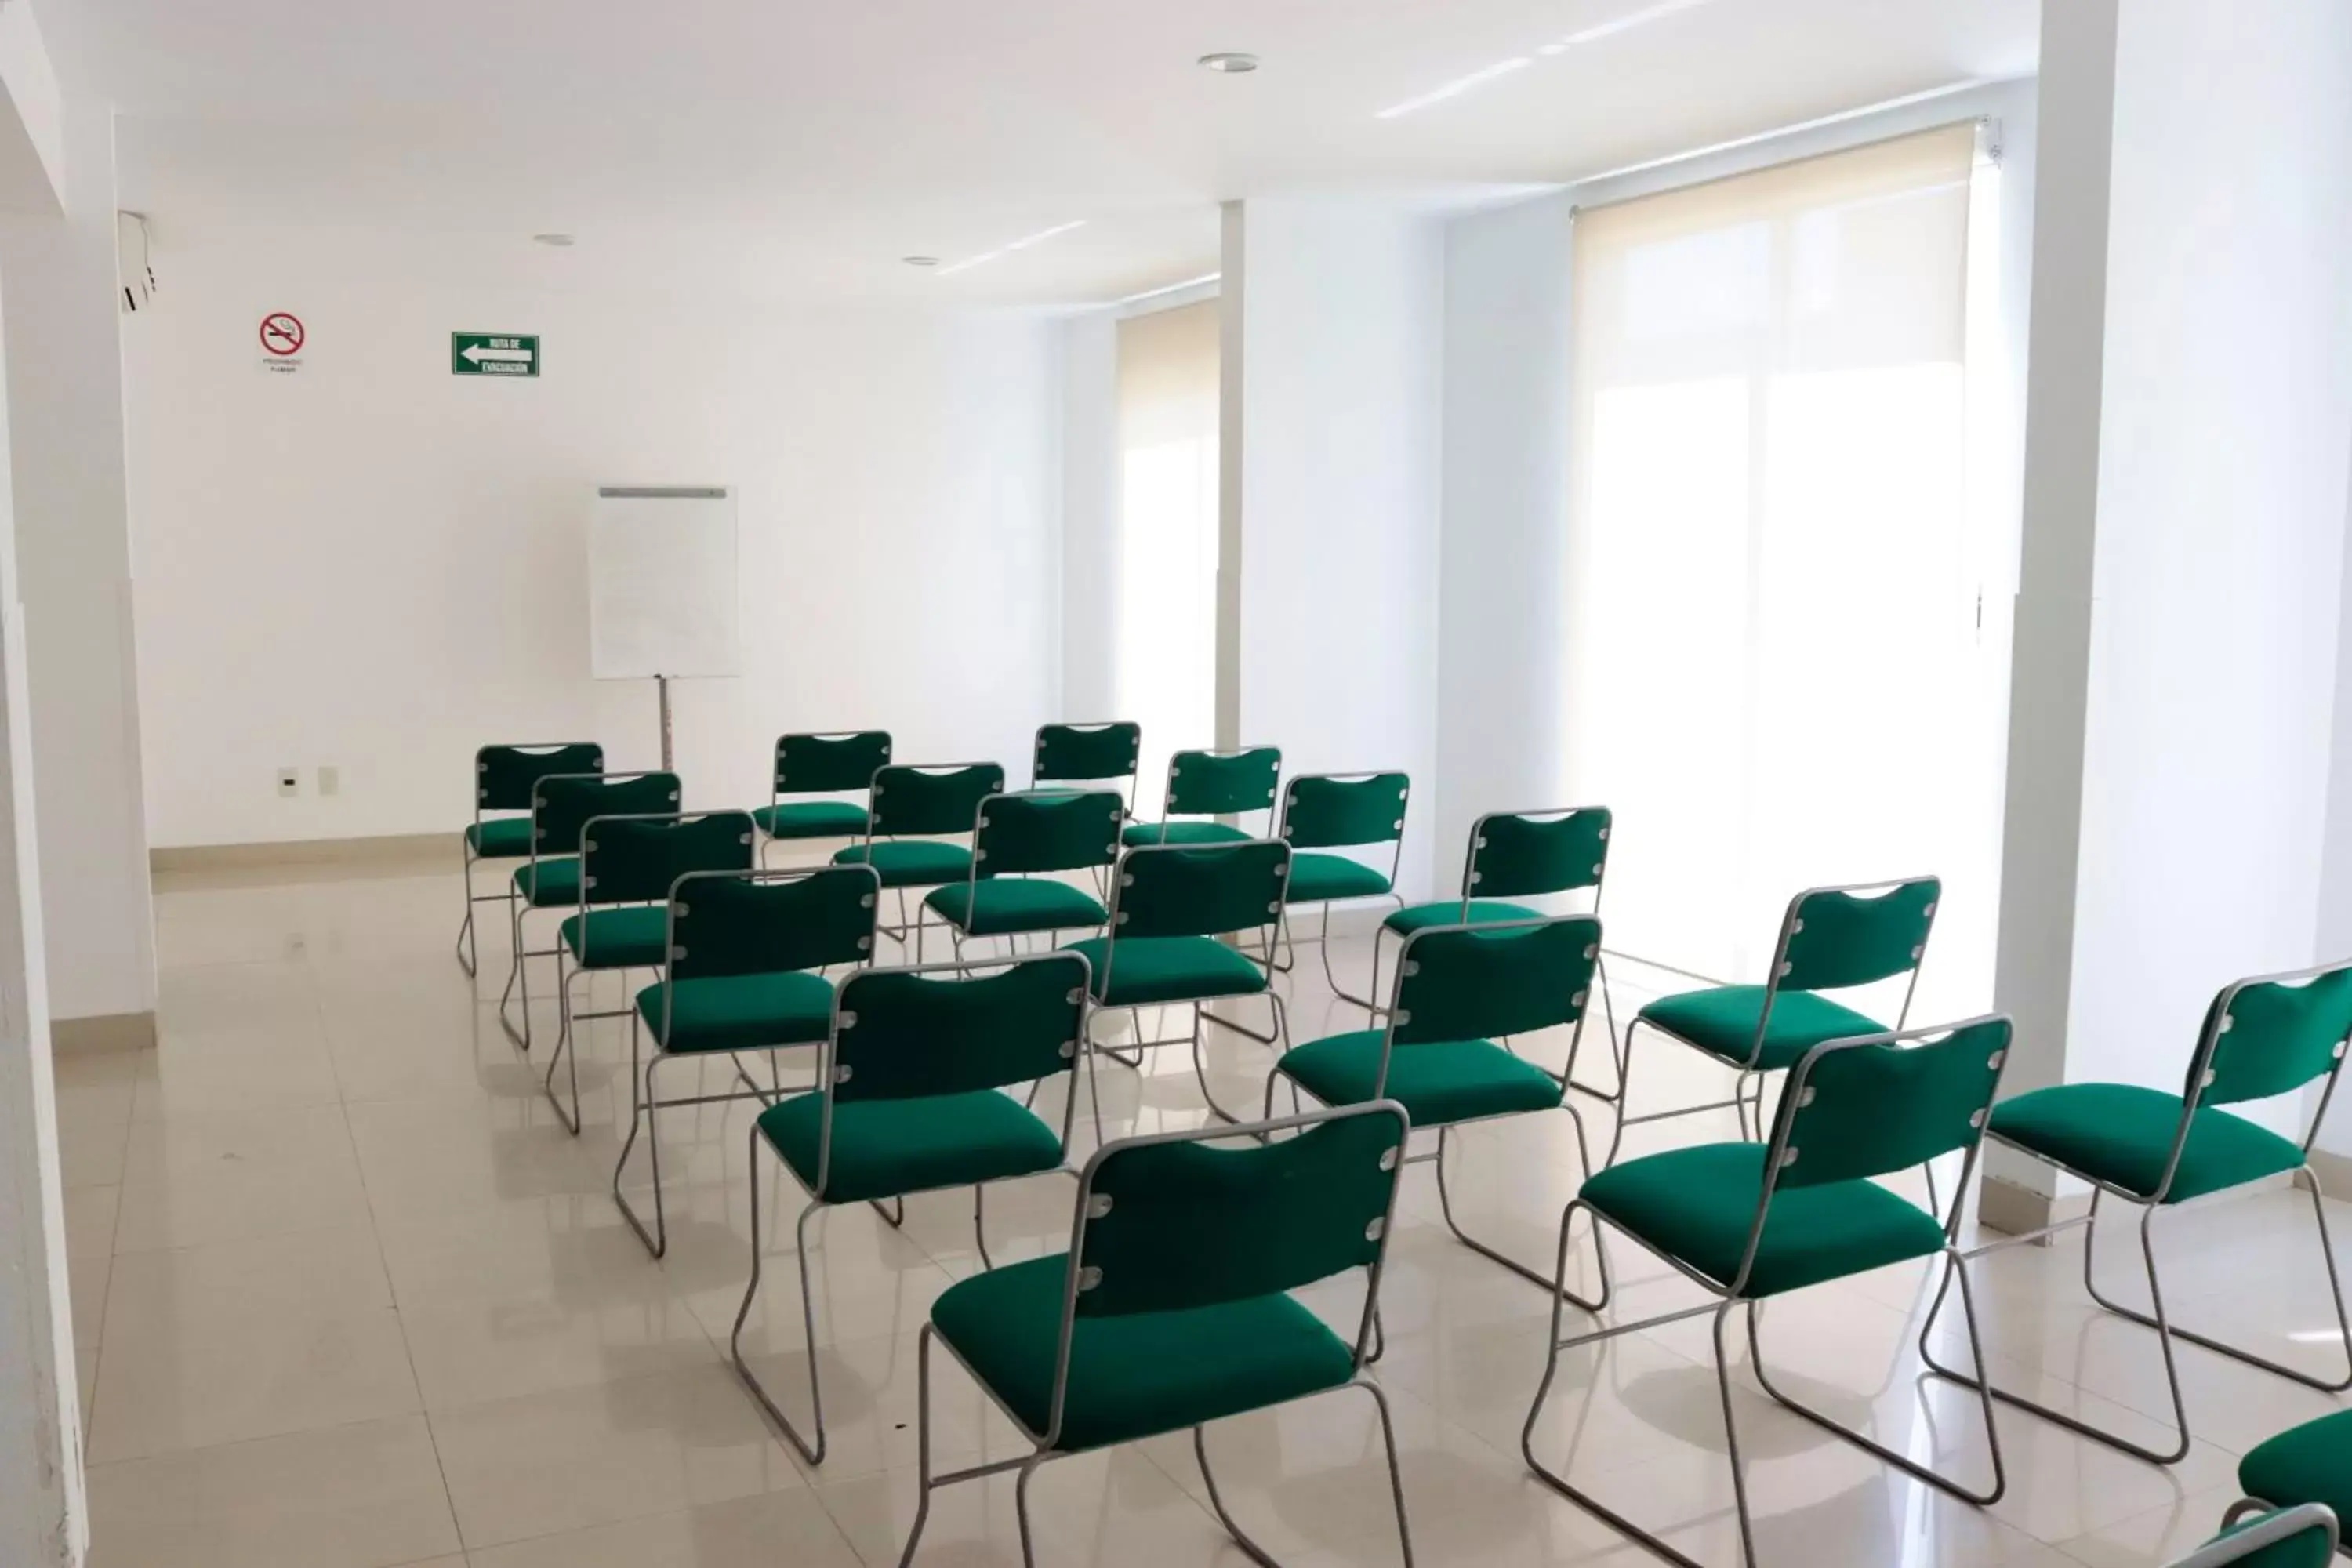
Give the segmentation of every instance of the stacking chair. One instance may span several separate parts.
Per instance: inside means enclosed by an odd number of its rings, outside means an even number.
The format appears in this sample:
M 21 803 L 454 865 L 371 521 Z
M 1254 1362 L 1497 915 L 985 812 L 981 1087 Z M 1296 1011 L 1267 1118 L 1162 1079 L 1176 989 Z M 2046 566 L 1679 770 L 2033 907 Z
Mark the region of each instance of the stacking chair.
M 1130 847 L 1231 843 L 1251 838 L 1255 835 L 1216 817 L 1264 815 L 1263 829 L 1270 831 L 1275 815 L 1282 758 L 1277 746 L 1257 745 L 1233 751 L 1191 750 L 1177 752 L 1171 756 L 1162 821 L 1131 824 L 1124 832 L 1123 842 Z
M 1941 891 L 1937 878 L 1923 877 L 1896 882 L 1810 889 L 1796 896 L 1786 909 L 1766 984 L 1717 986 L 1661 997 L 1644 1006 L 1629 1025 L 1619 1065 L 1621 1105 L 1629 1081 L 1633 1031 L 1641 1026 L 1738 1071 L 1732 1100 L 1619 1118 L 1606 1164 L 1613 1164 L 1626 1127 L 1728 1108 L 1737 1110 L 1743 1133 L 1762 1129 L 1763 1079 L 1788 1068 L 1824 1040 L 1881 1033 L 1886 1026 L 1819 993 L 1853 990 L 1899 978 L 1906 981 L 1903 1002 L 1892 1026 L 1903 1029 Z M 1747 1091 L 1753 1085 L 1756 1109 L 1751 1121 Z M 1929 1206 L 1938 1206 L 1929 1169 Z
M 870 963 L 874 950 L 880 882 L 870 867 L 827 867 L 799 869 L 699 871 L 679 877 L 667 892 L 659 978 L 635 994 L 631 1033 L 632 1121 L 613 1171 L 613 1196 L 622 1214 L 656 1258 L 666 1255 L 667 1235 L 658 1141 L 658 1110 L 670 1107 L 773 1097 L 736 1067 L 743 1089 L 662 1100 L 657 1091 L 657 1070 L 667 1061 L 757 1051 L 770 1054 L 772 1086 L 775 1077 L 775 1050 L 825 1043 L 835 1022 L 835 989 L 824 970 Z M 646 1134 L 655 1199 L 650 1231 L 623 1192 L 622 1180 L 640 1130 Z
M 761 864 L 772 842 L 861 837 L 869 828 L 867 795 L 875 773 L 890 763 L 892 741 L 887 731 L 789 733 L 779 738 L 775 745 L 772 802 L 751 813 L 761 836 Z
M 977 977 L 955 965 L 860 971 L 843 984 L 815 1090 L 782 1100 L 762 1112 L 751 1134 L 751 1272 L 730 1341 L 739 1377 L 810 1464 L 821 1464 L 826 1449 L 808 1229 L 810 1218 L 836 1205 L 880 1202 L 947 1188 L 972 1188 L 974 1236 L 983 1267 L 991 1267 L 984 1229 L 984 1192 L 991 1183 L 1066 1167 L 1088 988 L 1086 963 L 1076 953 L 1056 952 L 1020 960 Z M 808 1195 L 795 1227 L 814 1431 L 805 1437 L 759 1380 L 742 1353 L 741 1336 L 761 1285 L 760 1150 L 764 1143 Z M 1058 1131 L 1003 1090 L 1066 1074 L 1072 1075 Z
M 1099 930 L 1108 917 L 1102 901 L 1084 889 L 1058 879 L 1052 874 L 1080 870 L 1106 871 L 1118 860 L 1125 805 L 1116 792 L 1034 791 L 988 796 L 978 807 L 971 873 L 965 880 L 932 889 L 924 902 L 948 926 L 960 959 L 966 938 Z
M 475 816 L 461 837 L 466 907 L 457 943 L 457 958 L 469 977 L 478 972 L 474 910 L 476 903 L 502 900 L 507 893 L 476 894 L 473 871 L 478 861 L 528 858 L 532 850 L 530 816 L 533 784 L 545 774 L 601 774 L 604 765 L 602 747 L 593 742 L 522 745 L 493 745 L 478 748 L 475 759 Z
M 532 785 L 530 858 L 512 874 L 509 898 L 513 959 L 499 1005 L 500 1024 L 510 1039 L 525 1051 L 532 1047 L 528 966 L 530 958 L 559 957 L 564 950 L 561 945 L 537 951 L 526 948 L 524 916 L 533 910 L 566 910 L 577 905 L 581 890 L 580 847 L 585 824 L 600 816 L 676 815 L 683 790 L 675 772 L 646 772 L 541 775 Z M 520 992 L 520 1028 L 509 1015 L 508 1002 Z
M 2170 1568 L 2326 1568 L 2336 1562 L 2340 1547 L 2337 1514 L 2323 1504 L 2305 1504 L 2263 1513 L 2246 1522 L 2226 1527 L 2222 1534 L 2172 1564 Z
M 1699 1564 L 1544 1465 L 1534 1453 L 1535 1433 L 1565 1351 L 1709 1313 L 1744 1564 L 1757 1562 L 1747 1483 L 1733 1407 L 1726 1330 L 1734 1308 L 1745 1308 L 1751 1369 L 1767 1393 L 1784 1407 L 1909 1474 L 1966 1501 L 1989 1506 L 2004 1492 L 2005 1477 L 1990 1396 L 1979 1394 L 1991 1459 L 1990 1487 L 1976 1491 L 1795 1400 L 1773 1383 L 1760 1342 L 1760 1315 L 1770 1298 L 1904 1262 L 1941 1256 L 1947 1281 L 1959 1279 L 1972 1355 L 1980 1370 L 1984 1360 L 1964 1258 L 1955 1244 L 1961 1206 L 2011 1040 L 2009 1020 L 1989 1016 L 1943 1028 L 1827 1041 L 1810 1047 L 1795 1065 L 1769 1142 L 1705 1144 L 1634 1159 L 1592 1176 L 1562 1214 L 1547 1363 L 1522 1433 L 1522 1455 L 1538 1478 L 1662 1557 L 1695 1568 Z M 1610 1296 L 1605 1253 L 1601 1254 L 1601 1295 L 1590 1301 L 1569 1291 L 1570 1230 L 1579 1210 L 1611 1228 L 1624 1234 L 1716 1299 L 1633 1322 L 1612 1323 L 1562 1339 L 1561 1321 L 1568 1304 L 1598 1313 Z M 1956 1151 L 1964 1152 L 1963 1184 L 1948 1214 L 1937 1216 L 1873 1179 L 1917 1168 Z
M 667 905 L 674 883 L 692 872 L 749 870 L 754 862 L 754 830 L 747 812 L 594 816 L 583 826 L 576 912 L 561 922 L 556 953 L 560 1033 L 547 1063 L 542 1089 L 567 1128 L 575 1137 L 581 1130 L 574 1021 L 632 1016 L 628 1007 L 595 1012 L 574 1012 L 572 984 L 582 973 L 660 968 L 667 952 Z M 570 1087 L 569 1107 L 555 1096 L 554 1079 L 559 1065 L 568 1066 Z
M 873 866 L 884 888 L 898 892 L 901 923 L 881 928 L 904 945 L 911 933 L 919 952 L 923 914 L 919 904 L 910 922 L 906 913 L 905 890 L 937 887 L 969 880 L 973 866 L 970 839 L 982 801 L 1003 791 L 1004 770 L 994 762 L 934 765 L 894 765 L 879 769 L 872 778 L 870 818 L 863 840 L 834 854 L 834 864 Z
M 1102 1047 L 1124 1065 L 1139 1067 L 1144 1047 L 1190 1042 L 1196 1075 L 1209 1109 L 1226 1122 L 1239 1121 L 1215 1102 L 1202 1056 L 1205 1024 L 1213 1023 L 1262 1043 L 1278 1046 L 1288 1039 L 1284 1003 L 1272 983 L 1273 949 L 1292 856 L 1280 840 L 1245 840 L 1236 844 L 1171 845 L 1124 849 L 1118 860 L 1106 934 L 1069 944 L 1090 963 L 1094 1002 L 1099 1009 L 1189 1005 L 1192 1022 L 1188 1036 L 1137 1040 L 1133 1062 Z M 1264 996 L 1273 1016 L 1264 1035 L 1207 1010 L 1211 1001 Z
M 1393 934 L 1401 943 L 1421 930 L 1445 925 L 1482 925 L 1540 920 L 1551 911 L 1517 900 L 1591 890 L 1591 913 L 1598 917 L 1612 821 L 1609 807 L 1593 806 L 1486 814 L 1471 829 L 1459 898 L 1405 906 L 1387 917 L 1374 935 L 1371 995 L 1377 1000 L 1384 995 L 1381 982 L 1381 936 Z M 1608 1094 L 1584 1089 L 1604 1102 L 1616 1103 L 1622 1097 L 1622 1063 L 1605 977 L 1605 961 L 1596 958 L 1596 978 L 1610 1037 L 1612 1059 L 1620 1063 L 1620 1090 Z
M 1292 846 L 1294 857 L 1286 906 L 1321 905 L 1323 923 L 1316 940 L 1328 982 L 1335 994 L 1376 1014 L 1379 1005 L 1369 996 L 1351 994 L 1338 982 L 1329 957 L 1329 911 L 1334 901 L 1387 898 L 1404 907 L 1393 890 L 1400 868 L 1410 785 L 1407 774 L 1398 772 L 1344 774 L 1307 774 L 1292 779 L 1286 790 L 1277 836 Z M 1295 942 L 1286 912 L 1284 933 L 1295 963 Z M 1385 868 L 1359 856 L 1386 854 Z
M 1263 1138 L 1291 1131 L 1300 1135 L 1238 1148 L 1215 1145 L 1233 1131 L 1194 1131 L 1122 1140 L 1097 1151 L 1080 1174 L 1069 1252 L 982 1272 L 941 1293 L 918 1342 L 919 1500 L 899 1564 L 913 1563 L 935 1488 L 1016 1471 L 1015 1502 L 1025 1563 L 1034 1568 L 1027 1495 L 1034 1471 L 1054 1458 L 1190 1428 L 1213 1510 L 1244 1552 L 1262 1565 L 1275 1561 L 1230 1515 L 1210 1465 L 1204 1430 L 1211 1422 L 1346 1388 L 1362 1389 L 1378 1408 L 1403 1563 L 1414 1560 L 1387 1396 L 1365 1373 L 1407 1127 L 1402 1109 L 1385 1102 L 1307 1114 L 1241 1130 Z M 1036 1447 L 1030 1455 L 934 1474 L 931 1449 L 931 1366 L 934 1345 L 941 1347 Z M 1342 1339 L 1289 1293 L 1360 1268 L 1368 1279 L 1353 1340 Z
M 1129 721 L 1089 724 L 1049 723 L 1037 730 L 1033 756 L 1031 790 L 1083 785 L 1121 785 L 1122 820 L 1132 815 L 1140 759 L 1141 725 Z
M 1567 1110 L 1575 1131 L 1580 1166 L 1590 1175 L 1589 1152 L 1581 1117 L 1565 1100 L 1600 951 L 1601 924 L 1594 916 L 1580 915 L 1507 924 L 1426 926 L 1405 940 L 1384 1026 L 1318 1039 L 1286 1052 L 1267 1079 L 1265 1114 L 1272 1118 L 1276 1082 L 1286 1081 L 1327 1106 L 1391 1100 L 1404 1107 L 1415 1130 L 1437 1130 L 1436 1148 L 1412 1160 L 1434 1160 L 1442 1212 L 1451 1230 L 1469 1248 L 1548 1289 L 1551 1279 L 1468 1236 L 1452 1212 L 1444 1163 L 1450 1131 L 1468 1123 L 1553 1110 Z M 1557 1076 L 1497 1043 L 1505 1037 L 1554 1027 L 1571 1030 L 1565 1064 Z
M 2299 1425 L 2256 1446 L 2242 1458 L 2237 1479 L 2247 1496 L 2230 1509 L 2223 1521 L 2225 1537 L 2248 1516 L 2292 1511 L 2308 1515 L 2315 1509 L 2326 1513 L 2331 1528 L 2329 1552 L 2336 1549 L 2332 1527 L 2352 1510 L 2352 1411 L 2342 1411 Z M 2280 1564 L 2307 1564 L 2314 1568 L 2328 1561 L 2326 1554 L 2309 1551 L 2300 1557 L 2281 1554 Z
M 2155 1463 L 2172 1464 L 2189 1453 L 2190 1435 L 2172 1345 L 2176 1337 L 2325 1392 L 2352 1389 L 2352 1336 L 2318 1180 L 2308 1154 L 2342 1071 L 2352 1030 L 2352 962 L 2283 974 L 2242 980 L 2223 988 L 2209 1007 L 2181 1093 L 2110 1082 L 2062 1085 L 2024 1093 L 1995 1108 L 1989 1132 L 1994 1140 L 2092 1184 L 2087 1213 L 1979 1249 L 1985 1252 L 2085 1226 L 2084 1289 L 2100 1308 L 2157 1331 L 2178 1436 L 2173 1448 L 2162 1452 L 1996 1386 L 1994 1396 Z M 2248 1189 L 2284 1175 L 2306 1182 L 2347 1366 L 2344 1376 L 2324 1378 L 2170 1323 L 2158 1275 L 2152 1228 L 2158 1214 L 2186 1202 Z M 2122 1305 L 2101 1293 L 2095 1279 L 2096 1219 L 2102 1201 L 2109 1196 L 2140 1206 L 2140 1247 L 2154 1314 Z M 2322 1088 L 2304 1137 L 2294 1141 L 2222 1108 L 2299 1092 L 2315 1082 Z M 1970 1381 L 1929 1361 L 1930 1368 L 1964 1384 Z

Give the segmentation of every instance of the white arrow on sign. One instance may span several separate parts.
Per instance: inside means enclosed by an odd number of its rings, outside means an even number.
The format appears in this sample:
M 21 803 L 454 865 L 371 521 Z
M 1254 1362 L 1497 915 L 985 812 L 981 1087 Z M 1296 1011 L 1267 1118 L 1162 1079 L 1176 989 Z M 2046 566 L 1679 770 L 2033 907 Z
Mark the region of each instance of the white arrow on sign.
M 461 352 L 461 357 L 479 366 L 484 361 L 518 362 L 529 363 L 533 357 L 533 351 L 519 349 L 499 349 L 470 346 Z

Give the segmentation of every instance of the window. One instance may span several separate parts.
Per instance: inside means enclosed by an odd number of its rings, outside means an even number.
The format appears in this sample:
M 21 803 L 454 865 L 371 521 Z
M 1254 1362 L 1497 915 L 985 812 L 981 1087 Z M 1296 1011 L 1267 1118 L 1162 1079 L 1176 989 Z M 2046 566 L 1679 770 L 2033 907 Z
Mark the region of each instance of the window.
M 1984 226 L 1990 222 L 1973 127 L 1958 125 L 1578 214 L 1574 246 L 1569 749 L 1572 795 L 1617 809 L 1606 913 L 1611 947 L 1715 978 L 1760 977 L 1787 899 L 1807 886 L 1938 872 L 1948 888 L 1916 1014 L 1980 1005 L 1990 992 L 2007 651 L 1985 647 L 1980 595 L 1993 551 L 1971 493 L 1969 315 L 1987 309 Z
M 1161 810 L 1169 753 L 1213 744 L 1219 504 L 1219 316 L 1214 300 L 1123 319 L 1117 328 L 1118 429 L 1121 456 L 1117 675 L 1118 717 L 1139 721 L 1145 741 L 1137 810 L 1148 820 Z

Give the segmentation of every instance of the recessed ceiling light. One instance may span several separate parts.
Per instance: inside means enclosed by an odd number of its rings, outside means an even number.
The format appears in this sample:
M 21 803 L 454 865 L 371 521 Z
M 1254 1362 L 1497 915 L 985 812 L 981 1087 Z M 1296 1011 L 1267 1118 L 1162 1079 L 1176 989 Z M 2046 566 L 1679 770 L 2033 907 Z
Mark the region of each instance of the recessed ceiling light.
M 901 258 L 902 262 L 910 267 L 924 268 L 938 267 L 941 258 L 932 256 L 914 255 Z
M 1197 62 L 1201 67 L 1221 74 L 1246 74 L 1257 70 L 1260 63 L 1256 56 L 1243 52 L 1219 52 L 1202 56 Z
M 532 235 L 534 242 L 552 247 L 572 247 L 576 242 L 576 237 L 573 234 L 551 232 Z

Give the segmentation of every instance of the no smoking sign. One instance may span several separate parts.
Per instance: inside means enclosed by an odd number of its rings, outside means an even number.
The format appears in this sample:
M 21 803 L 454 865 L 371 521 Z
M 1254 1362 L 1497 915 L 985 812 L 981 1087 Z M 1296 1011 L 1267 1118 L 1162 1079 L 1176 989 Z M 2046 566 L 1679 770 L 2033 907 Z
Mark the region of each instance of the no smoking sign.
M 266 353 L 261 365 L 266 371 L 281 374 L 298 372 L 301 366 L 300 353 L 307 342 L 307 330 L 299 318 L 289 311 L 272 311 L 263 316 L 258 331 L 259 341 Z

